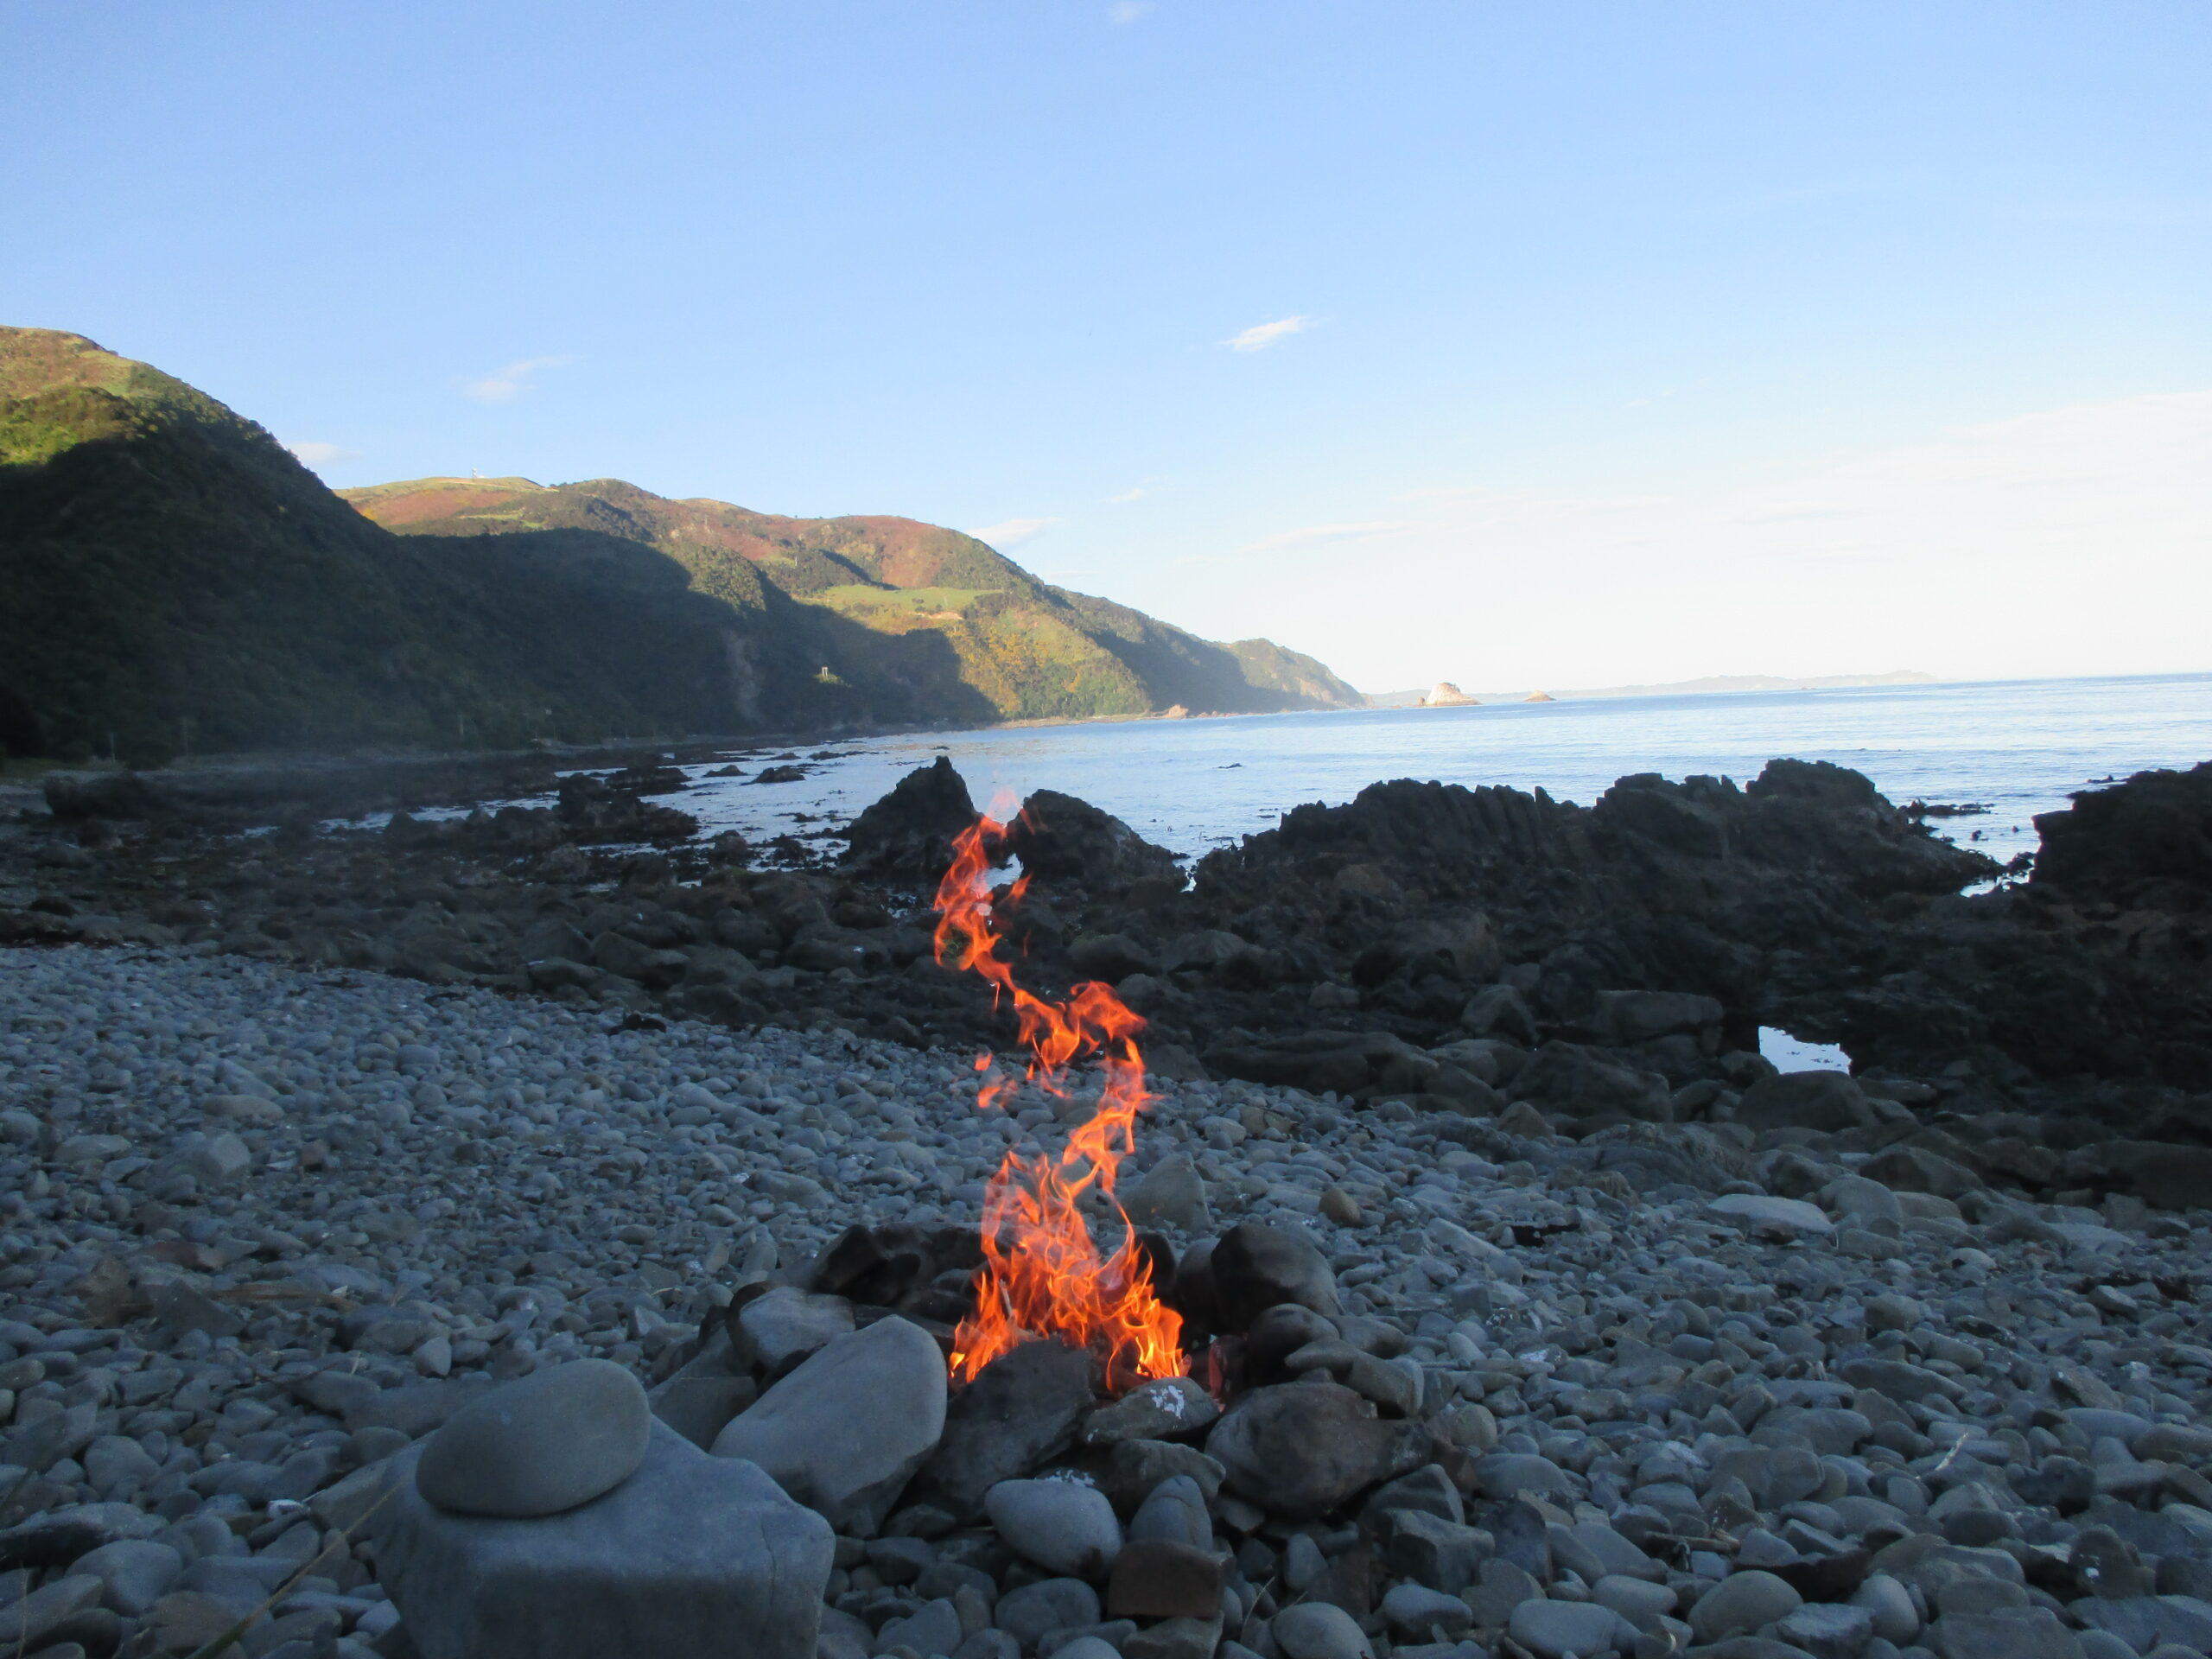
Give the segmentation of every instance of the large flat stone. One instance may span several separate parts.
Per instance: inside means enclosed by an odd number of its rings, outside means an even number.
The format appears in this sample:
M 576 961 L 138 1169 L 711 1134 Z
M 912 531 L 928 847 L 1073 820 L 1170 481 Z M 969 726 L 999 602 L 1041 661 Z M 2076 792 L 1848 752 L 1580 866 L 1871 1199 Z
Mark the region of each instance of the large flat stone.
M 407 1632 L 423 1659 L 656 1659 L 670 1655 L 742 1651 L 751 1659 L 811 1659 L 835 1542 L 829 1523 L 791 1498 L 760 1468 L 742 1459 L 712 1457 L 655 1422 L 645 1459 L 630 1478 L 592 1502 L 556 1516 L 528 1519 L 468 1516 L 442 1512 L 418 1494 L 413 1475 L 423 1448 L 411 1446 L 391 1460 L 391 1493 L 369 1522 L 378 1578 L 400 1611 Z
M 722 1428 L 711 1446 L 716 1457 L 747 1459 L 762 1468 L 794 1497 L 825 1516 L 842 1533 L 872 1536 L 913 1473 L 938 1446 L 945 1427 L 948 1382 L 944 1362 L 933 1338 L 906 1319 L 892 1317 L 827 1343 Z

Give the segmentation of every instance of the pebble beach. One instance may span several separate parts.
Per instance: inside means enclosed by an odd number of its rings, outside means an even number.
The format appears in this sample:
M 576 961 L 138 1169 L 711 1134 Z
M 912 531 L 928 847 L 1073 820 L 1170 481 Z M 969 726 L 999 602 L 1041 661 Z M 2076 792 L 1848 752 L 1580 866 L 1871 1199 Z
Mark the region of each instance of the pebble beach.
M 1989 1659 L 2030 1651 L 2095 1659 L 2212 1646 L 2212 1339 L 2202 1213 L 2155 1211 L 2120 1195 L 2094 1211 L 1980 1191 L 1958 1201 L 1883 1186 L 1818 1129 L 1640 1123 L 1574 1141 L 1524 1109 L 1478 1122 L 1243 1083 L 1160 1083 L 1121 1179 L 1130 1214 L 1184 1250 L 1246 1225 L 1306 1252 L 1281 1288 L 1320 1320 L 1228 1414 L 1198 1395 L 1177 1433 L 1131 1438 L 1084 1426 L 1129 1406 L 1092 1402 L 1004 1486 L 1047 1487 L 1019 1528 L 949 1507 L 887 1499 L 879 1523 L 830 1539 L 815 1629 L 753 1650 L 867 1656 L 1169 1655 L 1344 1659 L 1405 1650 L 1655 1655 L 1733 1643 L 1738 1659 Z M 69 947 L 0 951 L 0 1624 L 30 1653 L 189 1654 L 243 1618 L 254 1656 L 453 1651 L 391 1594 L 360 1501 L 401 1458 L 497 1387 L 593 1360 L 632 1372 L 664 1422 L 670 1381 L 714 1370 L 728 1418 L 691 1434 L 705 1449 L 798 1363 L 819 1363 L 882 1323 L 810 1306 L 789 1351 L 725 1312 L 806 1298 L 806 1264 L 848 1228 L 976 1224 L 988 1179 L 1010 1147 L 1051 1154 L 1096 1101 L 1021 1093 L 1008 1111 L 978 1111 L 973 1056 L 816 1032 L 637 1021 L 529 997 L 180 950 Z M 1120 1442 L 1162 1446 L 1200 1499 L 1176 1541 L 1214 1563 L 1198 1608 L 1147 1614 L 1115 1559 L 1162 1535 L 1158 1491 L 1121 1492 L 1094 1465 Z M 1079 1563 L 1056 1543 L 1103 1487 L 1119 1503 Z M 1278 1446 L 1260 1402 L 1287 1397 L 1297 1433 Z

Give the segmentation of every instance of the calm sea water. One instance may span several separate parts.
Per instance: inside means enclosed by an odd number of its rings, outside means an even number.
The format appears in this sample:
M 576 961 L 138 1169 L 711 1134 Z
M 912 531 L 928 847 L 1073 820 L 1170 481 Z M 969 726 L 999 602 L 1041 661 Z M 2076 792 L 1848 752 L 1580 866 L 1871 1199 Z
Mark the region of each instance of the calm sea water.
M 1772 756 L 1830 760 L 1866 772 L 1891 800 L 1987 804 L 1992 811 L 1938 826 L 2005 859 L 2037 843 L 2031 819 L 2097 779 L 2212 759 L 2212 674 L 1611 698 L 1441 709 L 1400 709 L 1088 724 L 931 734 L 844 744 L 805 781 L 779 785 L 709 778 L 673 803 L 702 817 L 709 832 L 733 828 L 755 840 L 808 828 L 798 814 L 846 822 L 910 770 L 948 753 L 981 805 L 1047 787 L 1080 797 L 1124 819 L 1147 838 L 1192 856 L 1274 825 L 1287 809 L 1307 802 L 1344 803 L 1376 780 L 1403 777 L 1546 791 L 1586 804 L 1624 773 L 1715 774 L 1748 782 Z

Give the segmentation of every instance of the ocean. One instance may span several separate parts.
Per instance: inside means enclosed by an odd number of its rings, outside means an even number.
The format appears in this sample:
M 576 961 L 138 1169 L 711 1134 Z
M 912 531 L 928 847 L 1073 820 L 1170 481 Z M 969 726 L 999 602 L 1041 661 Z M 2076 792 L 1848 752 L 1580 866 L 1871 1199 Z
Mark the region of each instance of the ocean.
M 1864 772 L 1891 800 L 1986 805 L 1988 812 L 1938 822 L 1938 832 L 2005 859 L 2037 845 L 2032 815 L 2064 807 L 2071 792 L 2148 767 L 2183 767 L 2212 757 L 2212 673 L 1623 697 L 1431 709 L 1390 709 L 1026 727 L 872 739 L 824 746 L 833 755 L 802 782 L 767 785 L 703 776 L 712 766 L 690 766 L 696 787 L 670 802 L 701 817 L 709 833 L 731 828 L 756 841 L 846 822 L 912 769 L 946 753 L 984 808 L 1046 787 L 1077 796 L 1122 818 L 1147 838 L 1192 857 L 1274 825 L 1284 811 L 1304 802 L 1344 803 L 1374 781 L 1401 777 L 1534 789 L 1587 804 L 1623 774 L 1717 775 L 1747 783 L 1774 756 L 1828 760 Z

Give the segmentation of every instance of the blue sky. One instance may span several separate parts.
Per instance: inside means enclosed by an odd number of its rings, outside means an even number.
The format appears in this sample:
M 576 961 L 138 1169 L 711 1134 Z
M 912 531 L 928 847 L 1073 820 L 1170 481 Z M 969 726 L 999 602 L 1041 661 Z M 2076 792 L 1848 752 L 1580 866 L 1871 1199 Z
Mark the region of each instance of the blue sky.
M 21 0 L 0 12 L 0 321 L 74 329 L 188 378 L 264 423 L 339 486 L 473 469 L 553 481 L 601 476 L 789 513 L 895 512 L 979 531 L 1046 577 L 1131 602 L 1215 638 L 1262 633 L 1316 653 L 1371 690 L 1452 678 L 1474 690 L 1910 666 L 1969 677 L 2212 667 L 2212 10 L 2201 4 L 1746 3 L 896 3 L 173 5 Z

